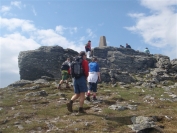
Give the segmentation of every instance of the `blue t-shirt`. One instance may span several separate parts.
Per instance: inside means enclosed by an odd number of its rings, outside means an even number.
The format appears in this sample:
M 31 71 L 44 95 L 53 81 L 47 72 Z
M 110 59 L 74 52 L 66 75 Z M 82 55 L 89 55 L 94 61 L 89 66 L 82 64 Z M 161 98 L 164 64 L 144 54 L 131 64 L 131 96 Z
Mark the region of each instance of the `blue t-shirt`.
M 95 62 L 90 62 L 89 65 L 89 72 L 99 72 L 99 65 Z

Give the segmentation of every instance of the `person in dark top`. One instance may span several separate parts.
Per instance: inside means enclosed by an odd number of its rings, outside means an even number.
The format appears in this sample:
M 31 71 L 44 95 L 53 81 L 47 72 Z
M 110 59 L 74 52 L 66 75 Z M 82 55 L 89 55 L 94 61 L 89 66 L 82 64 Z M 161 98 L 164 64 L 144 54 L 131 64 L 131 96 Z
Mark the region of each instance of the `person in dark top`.
M 91 41 L 89 40 L 87 44 L 85 46 L 86 55 L 88 53 L 90 58 L 91 54 Z
M 120 45 L 120 48 L 124 48 L 124 46 Z
M 61 89 L 61 85 L 65 80 L 66 84 L 66 88 L 69 88 L 68 79 L 69 79 L 70 69 L 70 58 L 66 58 L 68 59 L 66 61 L 62 63 L 61 70 L 62 79 L 60 81 L 58 85 L 57 89 Z
M 127 42 L 126 44 L 126 48 L 131 48 L 131 47 Z
M 82 51 L 81 51 L 79 55 L 80 56 L 81 56 L 83 60 L 82 62 L 82 66 L 84 74 L 84 75 L 78 78 L 74 78 L 74 93 L 75 93 L 71 98 L 70 102 L 68 104 L 67 102 L 67 107 L 68 111 L 72 112 L 74 110 L 72 109 L 73 103 L 74 101 L 79 98 L 79 113 L 85 113 L 84 108 L 83 110 L 83 106 L 85 98 L 85 94 L 88 90 L 87 83 L 87 79 L 89 70 L 88 61 L 86 59 L 86 52 Z

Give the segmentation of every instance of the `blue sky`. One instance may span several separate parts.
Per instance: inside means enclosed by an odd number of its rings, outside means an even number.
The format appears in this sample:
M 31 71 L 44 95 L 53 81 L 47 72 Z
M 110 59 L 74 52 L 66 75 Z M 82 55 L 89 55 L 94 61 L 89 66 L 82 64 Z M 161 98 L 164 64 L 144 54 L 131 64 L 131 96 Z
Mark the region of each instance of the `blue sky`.
M 177 57 L 177 0 L 82 0 L 24 0 L 18 1 L 0 0 L 0 24 L 1 22 L 0 31 L 1 31 L 0 38 L 0 72 L 1 70 L 0 79 L 0 87 L 4 87 L 20 79 L 18 64 L 18 55 L 20 51 L 33 50 L 38 48 L 41 46 L 49 46 L 58 45 L 64 48 L 71 48 L 79 52 L 79 51 L 84 50 L 84 45 L 88 40 L 92 40 L 92 48 L 97 47 L 99 43 L 100 36 L 105 36 L 107 41 L 107 45 L 117 47 L 121 45 L 130 44 L 133 49 L 143 51 L 147 46 L 152 54 L 161 54 L 169 56 L 171 60 Z

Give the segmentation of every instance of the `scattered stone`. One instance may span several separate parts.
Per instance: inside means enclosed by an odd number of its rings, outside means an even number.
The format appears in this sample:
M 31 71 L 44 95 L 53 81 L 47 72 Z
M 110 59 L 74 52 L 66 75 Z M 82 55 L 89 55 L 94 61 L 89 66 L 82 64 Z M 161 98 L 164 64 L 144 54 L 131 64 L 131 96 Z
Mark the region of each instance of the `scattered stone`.
M 48 95 L 45 90 L 40 90 L 42 91 L 32 92 L 28 93 L 24 96 L 44 96 L 42 97 L 47 96 L 48 96 Z
M 155 128 L 157 130 L 155 127 L 159 127 L 155 125 L 156 119 L 153 117 L 149 117 L 139 116 L 135 116 L 131 118 L 131 120 L 133 124 L 132 125 L 128 125 L 128 127 L 129 127 L 134 131 L 138 133 L 141 133 L 141 131 L 149 129 L 151 129 Z M 161 133 L 161 130 L 158 130 L 159 133 Z

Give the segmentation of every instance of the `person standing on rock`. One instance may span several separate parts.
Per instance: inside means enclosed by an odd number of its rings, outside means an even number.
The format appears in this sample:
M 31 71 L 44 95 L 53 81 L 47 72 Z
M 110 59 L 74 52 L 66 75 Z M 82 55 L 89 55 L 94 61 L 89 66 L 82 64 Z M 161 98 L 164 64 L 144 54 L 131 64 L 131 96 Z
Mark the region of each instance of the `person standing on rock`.
M 124 46 L 120 45 L 120 48 L 124 48 Z
M 60 81 L 58 85 L 57 89 L 61 89 L 61 86 L 64 81 L 66 82 L 66 88 L 69 88 L 68 79 L 69 79 L 70 71 L 70 67 L 71 63 L 70 62 L 70 58 L 66 58 L 68 59 L 66 61 L 62 63 L 61 70 L 62 79 Z
M 101 81 L 100 73 L 99 68 L 99 66 L 97 62 L 97 58 L 95 57 L 93 57 L 92 60 L 93 61 L 89 63 L 89 74 L 88 79 L 89 87 L 86 99 L 89 101 L 90 101 L 90 94 L 92 90 L 93 94 L 93 100 L 97 100 L 96 96 L 97 88 L 97 82 L 98 80 Z
M 146 47 L 144 51 L 146 54 L 150 54 L 150 52 L 148 48 Z
M 90 55 L 89 56 L 90 58 L 91 54 L 91 41 L 89 40 L 87 44 L 85 46 L 86 55 Z M 87 54 L 87 53 L 88 53 L 89 54 Z
M 77 76 L 79 77 L 75 77 L 73 76 L 74 74 L 73 75 L 74 72 L 72 71 L 76 70 L 72 67 L 74 67 L 74 63 L 72 61 L 71 66 L 71 72 L 72 76 L 74 77 L 74 93 L 75 93 L 71 98 L 70 102 L 68 104 L 67 102 L 67 107 L 68 111 L 73 112 L 72 105 L 73 107 L 73 102 L 77 99 L 79 98 L 79 113 L 85 113 L 85 112 L 83 108 L 83 106 L 85 98 L 85 94 L 88 90 L 87 84 L 88 70 L 89 72 L 88 61 L 86 60 L 86 56 L 87 56 L 85 52 L 83 51 L 82 50 L 79 54 L 79 59 L 78 63 L 80 60 L 80 65 L 82 69 L 80 70 L 82 70 L 81 75 Z M 75 64 L 76 66 L 76 63 Z
M 131 47 L 127 42 L 126 44 L 126 48 L 131 48 Z

